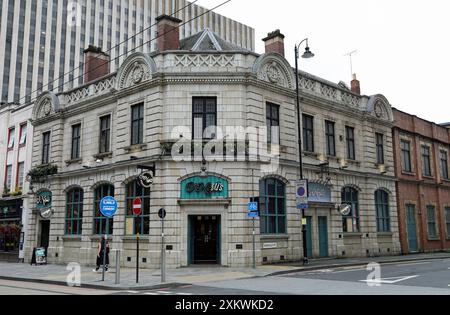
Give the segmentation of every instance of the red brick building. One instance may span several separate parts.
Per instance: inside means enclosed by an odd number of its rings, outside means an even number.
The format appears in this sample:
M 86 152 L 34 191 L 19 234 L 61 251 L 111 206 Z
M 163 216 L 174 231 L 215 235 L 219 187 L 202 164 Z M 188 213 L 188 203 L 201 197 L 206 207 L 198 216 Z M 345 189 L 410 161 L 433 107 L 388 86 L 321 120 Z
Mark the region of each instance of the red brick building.
M 449 168 L 450 146 L 450 129 L 444 127 L 398 110 L 394 109 L 394 125 L 393 132 L 395 167 L 395 172 L 398 179 L 397 186 L 397 198 L 401 246 L 403 253 L 441 251 L 450 249 L 450 189 Z

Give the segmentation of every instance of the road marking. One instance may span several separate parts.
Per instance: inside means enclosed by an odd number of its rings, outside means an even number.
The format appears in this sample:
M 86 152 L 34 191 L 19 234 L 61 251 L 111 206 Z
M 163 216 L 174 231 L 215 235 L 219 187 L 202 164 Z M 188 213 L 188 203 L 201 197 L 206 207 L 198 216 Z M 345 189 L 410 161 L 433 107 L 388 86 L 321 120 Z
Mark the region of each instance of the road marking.
M 393 284 L 416 278 L 420 276 L 416 275 L 415 276 L 399 277 L 386 278 L 365 280 L 360 280 L 360 282 L 372 283 L 387 284 Z
M 175 293 L 178 295 L 185 296 L 189 296 L 194 294 L 188 293 Z
M 406 263 L 394 265 L 397 267 L 409 266 L 418 265 L 430 264 L 432 262 L 418 262 L 414 263 Z
M 136 294 L 140 292 L 137 291 L 127 291 L 127 293 Z
M 147 292 L 143 294 L 147 295 L 159 295 L 157 293 L 151 292 Z
M 157 291 L 158 294 L 165 294 L 169 295 L 173 293 L 166 291 Z
M 364 268 L 357 268 L 359 269 L 345 270 L 344 270 L 333 272 L 333 274 L 344 273 L 359 271 L 365 271 L 368 269 Z

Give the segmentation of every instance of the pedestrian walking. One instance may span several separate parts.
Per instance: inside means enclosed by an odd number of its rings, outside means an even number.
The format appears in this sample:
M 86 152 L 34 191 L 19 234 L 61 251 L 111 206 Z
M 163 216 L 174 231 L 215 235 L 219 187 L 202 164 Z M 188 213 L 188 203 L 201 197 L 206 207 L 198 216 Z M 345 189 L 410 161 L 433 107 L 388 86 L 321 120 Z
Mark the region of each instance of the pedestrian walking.
M 106 272 L 108 271 L 109 263 L 109 258 L 110 246 L 106 235 L 104 235 L 98 244 L 97 254 L 96 261 L 96 269 L 94 269 L 94 273 L 99 271 L 101 266 L 103 266 L 103 262 L 105 261 L 105 265 L 104 267 Z M 106 255 L 106 257 L 104 260 L 104 255 Z

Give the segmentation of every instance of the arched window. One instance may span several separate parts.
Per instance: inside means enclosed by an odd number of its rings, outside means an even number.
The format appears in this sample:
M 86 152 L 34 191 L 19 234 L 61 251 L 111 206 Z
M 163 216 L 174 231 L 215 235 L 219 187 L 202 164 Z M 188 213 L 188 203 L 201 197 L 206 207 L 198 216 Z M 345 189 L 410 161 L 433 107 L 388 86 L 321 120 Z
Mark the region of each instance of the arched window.
M 376 217 L 377 215 L 377 228 L 378 232 L 390 232 L 390 221 L 389 198 L 389 194 L 383 190 L 377 190 L 375 193 Z
M 94 194 L 94 229 L 93 233 L 96 235 L 101 235 L 106 234 L 113 235 L 113 218 L 107 218 L 102 215 L 100 211 L 100 201 L 105 197 L 109 196 L 114 198 L 114 186 L 109 184 L 105 184 L 96 188 Z
M 142 188 L 139 184 L 137 179 L 126 186 L 126 210 L 127 208 L 126 217 L 126 235 L 137 235 L 135 234 L 147 235 L 149 234 L 150 218 L 150 189 Z M 140 198 L 142 203 L 142 208 L 141 215 L 137 216 L 133 214 L 133 202 L 136 198 Z
M 358 197 L 358 191 L 351 187 L 345 187 L 342 191 L 341 199 L 343 204 L 347 204 L 351 206 L 351 211 L 349 215 L 343 217 L 343 231 L 348 233 L 352 233 L 359 232 L 360 230 L 359 206 Z
M 276 179 L 270 178 L 260 182 L 260 205 L 261 227 L 261 234 L 284 234 L 287 232 L 286 225 L 286 207 L 285 184 Z
M 65 235 L 82 235 L 82 228 L 83 206 L 83 198 L 84 194 L 82 188 L 71 188 L 66 194 L 66 206 Z

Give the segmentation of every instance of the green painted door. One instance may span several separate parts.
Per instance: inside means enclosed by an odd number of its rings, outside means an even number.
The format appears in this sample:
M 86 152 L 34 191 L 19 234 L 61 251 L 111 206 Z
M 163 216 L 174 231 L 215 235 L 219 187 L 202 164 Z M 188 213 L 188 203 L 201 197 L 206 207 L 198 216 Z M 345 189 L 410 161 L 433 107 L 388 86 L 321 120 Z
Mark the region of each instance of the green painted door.
M 312 217 L 306 217 L 307 221 L 307 229 L 306 233 L 307 237 L 306 236 L 307 244 L 307 252 L 308 258 L 312 258 L 313 257 L 313 253 L 312 230 Z
M 407 226 L 408 240 L 409 252 L 417 252 L 419 249 L 417 237 L 416 215 L 415 206 L 413 205 L 407 205 L 406 209 L 407 211 Z
M 319 256 L 322 258 L 327 257 L 329 256 L 328 245 L 328 232 L 327 221 L 327 217 L 318 217 L 318 221 L 319 239 Z

